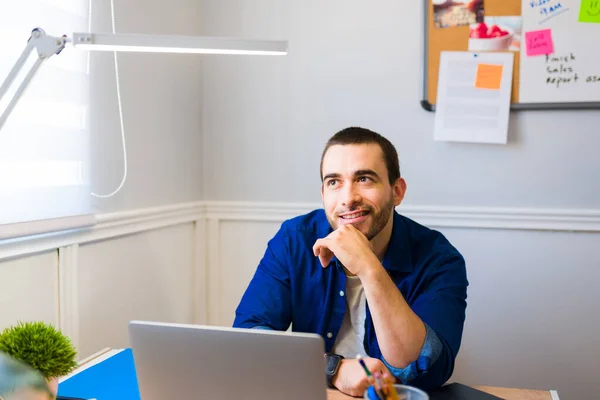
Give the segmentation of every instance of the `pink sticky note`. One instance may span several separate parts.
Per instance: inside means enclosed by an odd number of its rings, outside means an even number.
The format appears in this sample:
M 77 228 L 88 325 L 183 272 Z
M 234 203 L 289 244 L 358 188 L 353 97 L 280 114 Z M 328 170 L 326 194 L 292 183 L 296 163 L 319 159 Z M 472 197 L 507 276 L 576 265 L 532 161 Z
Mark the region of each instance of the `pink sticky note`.
M 551 54 L 554 52 L 551 29 L 543 29 L 545 30 L 530 31 L 525 33 L 526 50 L 526 54 L 530 56 Z

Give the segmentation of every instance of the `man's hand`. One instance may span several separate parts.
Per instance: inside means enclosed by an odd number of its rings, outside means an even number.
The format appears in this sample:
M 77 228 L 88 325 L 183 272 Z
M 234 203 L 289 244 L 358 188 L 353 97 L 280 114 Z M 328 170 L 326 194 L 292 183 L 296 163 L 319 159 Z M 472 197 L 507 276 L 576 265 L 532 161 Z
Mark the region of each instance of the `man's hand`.
M 365 371 L 357 359 L 345 359 L 342 360 L 337 373 L 332 380 L 332 384 L 340 391 L 351 396 L 363 396 L 364 393 L 370 385 Z M 381 360 L 375 358 L 365 357 L 363 359 L 367 367 L 372 374 L 378 372 L 382 374 L 386 373 L 392 376 Z
M 314 255 L 319 257 L 322 266 L 326 268 L 334 255 L 335 255 L 348 271 L 355 275 L 360 275 L 360 272 L 370 265 L 380 265 L 379 261 L 373 252 L 372 247 L 366 236 L 351 224 L 341 226 L 324 238 L 318 239 L 313 246 L 313 251 Z

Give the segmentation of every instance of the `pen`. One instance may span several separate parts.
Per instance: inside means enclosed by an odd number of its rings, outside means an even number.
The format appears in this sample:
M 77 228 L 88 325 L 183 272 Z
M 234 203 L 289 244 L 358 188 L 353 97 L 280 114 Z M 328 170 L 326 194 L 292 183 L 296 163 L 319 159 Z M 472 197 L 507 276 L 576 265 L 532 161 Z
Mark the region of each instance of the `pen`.
M 369 383 L 371 384 L 368 389 L 368 395 L 370 399 L 375 399 L 386 400 L 386 396 L 382 389 L 382 386 L 377 377 L 378 373 L 377 372 L 375 378 L 366 365 L 360 354 L 356 357 L 364 370 L 368 378 Z
M 386 399 L 380 397 L 379 394 L 374 385 L 375 384 L 375 380 L 372 374 L 366 365 L 360 354 L 358 356 L 357 354 L 357 359 L 360 364 L 365 372 L 367 376 L 368 381 L 370 385 L 367 390 L 368 395 L 369 399 L 374 400 L 384 400 Z
M 358 355 L 357 358 L 359 362 L 363 368 L 368 378 L 372 378 L 372 374 L 371 373 L 367 367 L 361 355 Z

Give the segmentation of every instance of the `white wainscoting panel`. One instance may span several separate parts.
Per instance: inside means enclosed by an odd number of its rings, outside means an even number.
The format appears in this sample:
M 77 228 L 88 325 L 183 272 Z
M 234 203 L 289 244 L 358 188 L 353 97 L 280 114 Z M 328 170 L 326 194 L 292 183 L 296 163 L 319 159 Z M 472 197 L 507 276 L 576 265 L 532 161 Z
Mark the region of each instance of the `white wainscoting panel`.
M 465 329 L 453 379 L 466 384 L 543 389 L 557 389 L 561 399 L 589 399 L 597 397 L 597 373 L 600 369 L 600 321 L 598 307 L 600 296 L 598 285 L 600 281 L 600 233 L 586 233 L 515 231 L 447 228 L 441 230 L 466 258 L 469 283 Z
M 78 278 L 79 274 L 78 267 L 78 256 L 79 244 L 73 244 L 58 249 L 58 273 L 59 295 L 59 319 L 60 323 L 59 327 L 64 334 L 71 338 L 73 345 L 79 349 L 79 312 L 78 295 L 79 289 Z
M 129 346 L 128 331 L 128 321 L 135 319 L 185 323 L 194 323 L 195 236 L 193 223 L 187 223 L 122 237 L 81 245 L 79 249 L 79 302 L 80 334 L 80 356 L 85 357 L 105 347 L 121 348 Z
M 16 324 L 19 320 L 24 322 L 29 321 L 42 321 L 59 327 L 59 290 L 57 278 L 58 274 L 58 258 L 57 251 L 49 251 L 43 253 L 25 256 L 0 262 L 0 331 L 8 326 Z
M 222 326 L 231 326 L 234 320 L 236 309 L 242 294 L 250 281 L 260 260 L 263 256 L 268 241 L 280 227 L 280 223 L 269 221 L 243 221 L 222 221 L 219 225 L 219 239 L 218 258 L 214 258 L 210 261 L 217 263 L 210 265 L 211 272 L 219 276 L 214 280 L 220 283 L 217 285 L 213 285 L 209 288 L 211 301 L 210 307 L 218 310 L 211 323 Z
M 205 219 L 194 221 L 194 237 L 193 260 L 194 264 L 193 269 L 193 287 L 194 298 L 192 299 L 194 311 L 194 323 L 199 324 L 207 324 L 208 318 L 208 296 L 207 283 L 208 279 L 207 256 L 207 223 Z

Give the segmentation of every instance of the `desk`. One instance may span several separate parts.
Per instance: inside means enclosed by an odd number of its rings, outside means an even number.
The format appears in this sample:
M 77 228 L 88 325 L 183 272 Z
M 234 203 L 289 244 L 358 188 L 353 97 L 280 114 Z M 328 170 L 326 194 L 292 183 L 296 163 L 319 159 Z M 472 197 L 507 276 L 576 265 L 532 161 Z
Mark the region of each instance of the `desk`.
M 484 386 L 473 386 L 474 388 L 508 400 L 553 400 L 550 391 L 533 390 L 523 389 L 507 388 Z M 356 400 L 356 398 L 346 395 L 336 390 L 328 389 L 327 400 L 348 400 L 352 399 Z
M 121 395 L 126 391 L 131 392 L 128 398 L 137 399 L 139 396 L 132 353 L 131 349 L 121 350 L 113 350 L 107 348 L 81 361 L 78 368 L 70 374 L 60 379 L 59 394 L 74 397 L 84 397 L 89 394 L 101 399 L 115 399 L 115 392 Z M 558 396 L 555 391 L 548 391 L 482 386 L 473 386 L 477 389 L 507 400 L 557 400 Z M 355 398 L 344 394 L 336 390 L 327 389 L 327 400 L 350 400 Z M 87 375 L 80 383 L 68 381 L 72 377 L 85 375 L 78 375 L 83 371 L 96 365 L 96 372 Z M 112 379 L 112 385 L 102 384 L 108 379 Z M 69 393 L 61 393 L 61 387 Z M 67 381 L 66 385 L 62 383 Z

